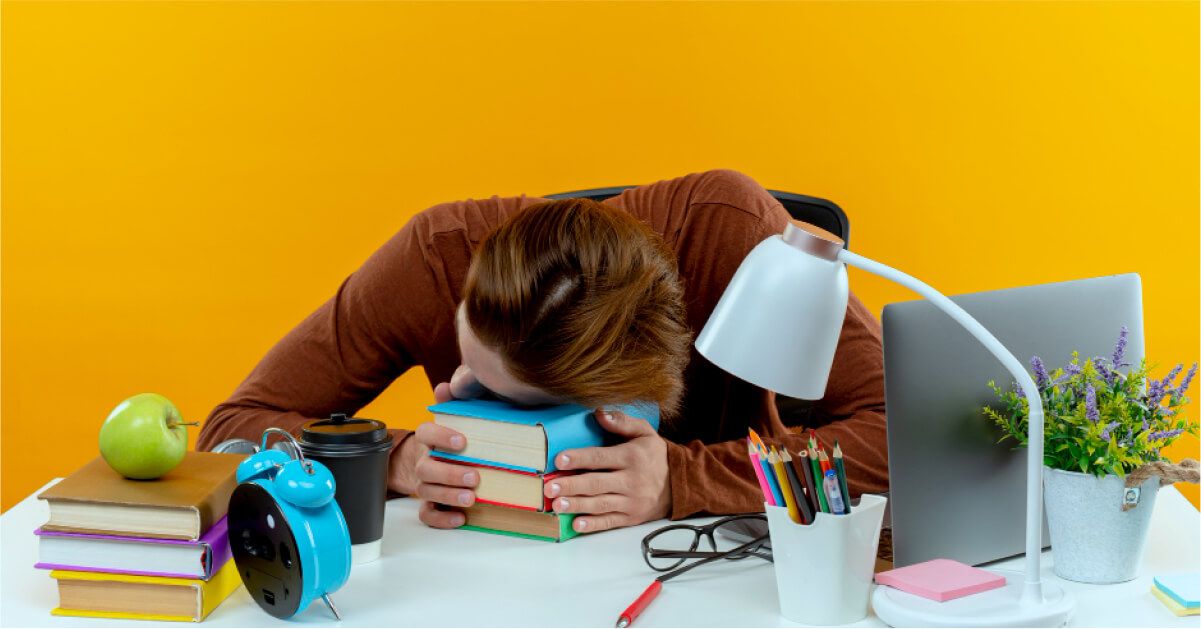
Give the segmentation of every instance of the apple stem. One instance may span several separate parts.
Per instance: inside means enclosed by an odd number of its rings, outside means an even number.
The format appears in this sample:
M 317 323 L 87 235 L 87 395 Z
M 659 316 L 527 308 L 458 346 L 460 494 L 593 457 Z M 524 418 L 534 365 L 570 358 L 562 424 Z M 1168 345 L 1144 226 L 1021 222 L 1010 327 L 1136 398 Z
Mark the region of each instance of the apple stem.
M 201 424 L 198 422 L 175 422 L 169 424 L 169 427 L 182 426 L 198 426 Z

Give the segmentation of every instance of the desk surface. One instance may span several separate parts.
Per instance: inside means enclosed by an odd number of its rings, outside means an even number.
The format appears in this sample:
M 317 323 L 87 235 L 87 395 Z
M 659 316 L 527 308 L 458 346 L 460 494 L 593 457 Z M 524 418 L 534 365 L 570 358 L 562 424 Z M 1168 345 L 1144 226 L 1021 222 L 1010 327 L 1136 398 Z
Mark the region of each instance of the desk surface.
M 464 531 L 443 531 L 426 528 L 416 520 L 416 500 L 391 500 L 387 510 L 382 559 L 353 569 L 348 584 L 333 596 L 345 619 L 340 626 L 613 626 L 616 617 L 654 577 L 639 555 L 639 540 L 662 522 L 592 535 L 556 544 Z M 1175 489 L 1166 486 L 1158 498 L 1140 578 L 1126 584 L 1091 586 L 1063 581 L 1052 575 L 1050 553 L 1044 553 L 1043 580 L 1062 584 L 1078 601 L 1073 626 L 1201 627 L 1198 617 L 1175 618 L 1149 592 L 1152 575 L 1197 569 L 1201 543 L 1201 516 Z M 671 581 L 634 626 L 791 626 L 779 615 L 773 568 L 768 562 L 749 560 L 700 568 Z M 44 571 L 35 570 L 36 542 L 32 531 L 47 519 L 46 505 L 31 496 L 0 517 L 0 539 L 3 549 L 0 576 L 0 626 L 115 626 L 112 621 L 53 617 L 47 612 L 58 604 L 55 584 Z M 206 626 L 273 626 L 334 624 L 325 606 L 314 605 L 290 622 L 279 621 L 258 609 L 244 589 L 239 589 L 208 618 Z M 1022 570 L 1019 558 L 996 563 L 995 567 Z M 854 626 L 884 626 L 873 615 Z M 138 627 L 156 626 L 139 622 Z

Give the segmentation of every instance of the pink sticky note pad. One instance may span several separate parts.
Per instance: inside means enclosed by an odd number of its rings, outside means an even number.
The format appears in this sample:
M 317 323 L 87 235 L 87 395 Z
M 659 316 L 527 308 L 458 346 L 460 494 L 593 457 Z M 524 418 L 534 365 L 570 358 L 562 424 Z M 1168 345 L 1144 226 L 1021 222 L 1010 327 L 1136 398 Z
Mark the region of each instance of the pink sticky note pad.
M 1006 583 L 1005 577 L 949 559 L 934 559 L 926 562 L 875 574 L 875 583 L 889 586 L 919 596 L 941 602 L 1001 587 Z

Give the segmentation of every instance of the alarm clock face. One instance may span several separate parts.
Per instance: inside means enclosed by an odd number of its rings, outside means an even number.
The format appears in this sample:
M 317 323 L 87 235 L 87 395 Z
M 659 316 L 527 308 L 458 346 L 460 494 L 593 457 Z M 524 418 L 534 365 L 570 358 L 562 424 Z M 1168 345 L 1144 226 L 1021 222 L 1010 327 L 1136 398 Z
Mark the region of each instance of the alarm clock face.
M 240 483 L 231 496 L 228 513 L 229 540 L 233 557 L 243 582 L 251 596 L 265 611 L 278 618 L 289 618 L 297 612 L 303 593 L 303 575 L 294 535 L 277 503 L 267 490 L 255 483 Z

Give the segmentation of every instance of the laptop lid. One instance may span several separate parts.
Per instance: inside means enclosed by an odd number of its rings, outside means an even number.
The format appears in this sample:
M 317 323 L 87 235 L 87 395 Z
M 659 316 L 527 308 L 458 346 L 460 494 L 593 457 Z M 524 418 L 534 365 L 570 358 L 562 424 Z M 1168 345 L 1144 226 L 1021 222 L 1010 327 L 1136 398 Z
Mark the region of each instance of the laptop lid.
M 1004 388 L 1014 379 L 986 349 L 948 316 L 924 300 L 886 305 L 882 313 L 890 484 L 890 502 L 895 565 L 899 567 L 937 558 L 950 558 L 973 566 L 1025 552 L 1026 450 L 1013 451 L 1013 440 L 997 443 L 1002 432 L 981 412 L 982 405 L 998 403 L 987 384 L 991 379 Z M 1077 349 L 1082 357 L 1111 356 L 1122 325 L 1130 329 L 1125 361 L 1137 365 L 1144 355 L 1141 281 L 1137 274 L 1120 275 L 961 295 L 950 298 L 987 328 L 1026 367 L 1034 354 L 1040 356 L 1051 371 L 1068 363 Z M 1044 518 L 1043 546 L 1050 544 Z

